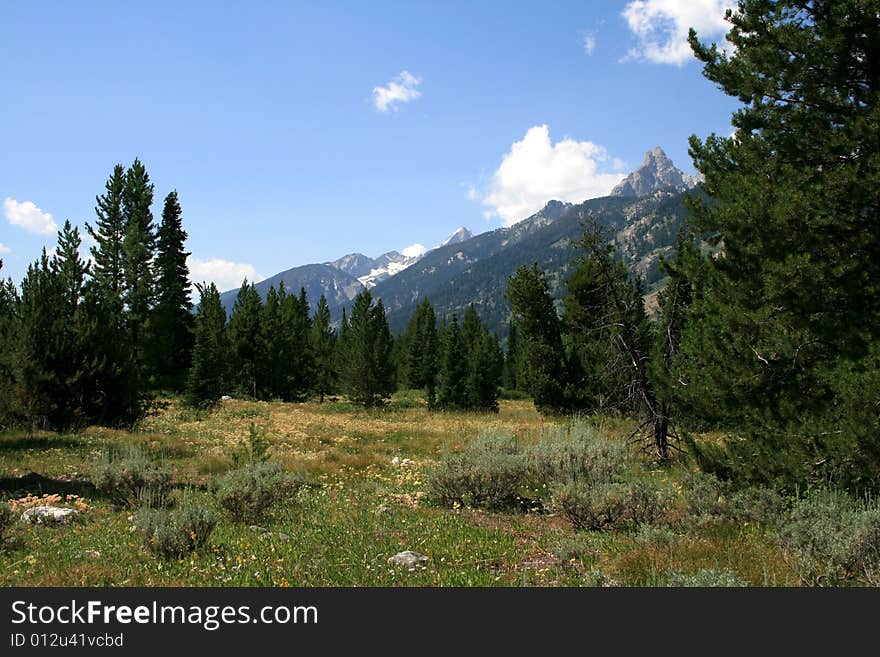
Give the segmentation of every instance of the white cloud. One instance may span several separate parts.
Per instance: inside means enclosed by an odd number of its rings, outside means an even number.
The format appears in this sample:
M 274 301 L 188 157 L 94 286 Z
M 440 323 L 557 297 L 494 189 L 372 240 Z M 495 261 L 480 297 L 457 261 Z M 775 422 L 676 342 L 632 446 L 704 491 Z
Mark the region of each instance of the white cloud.
M 58 228 L 51 214 L 44 212 L 31 201 L 18 202 L 14 199 L 8 197 L 3 201 L 4 213 L 10 223 L 18 226 L 31 233 L 47 235 L 54 235 Z
M 482 204 L 491 208 L 483 213 L 487 219 L 498 215 L 506 227 L 537 212 L 550 200 L 580 203 L 587 199 L 607 195 L 624 174 L 601 172 L 599 167 L 609 160 L 604 148 L 589 141 L 578 142 L 568 138 L 552 144 L 547 124 L 530 128 L 522 140 L 514 143 L 493 176 L 489 192 L 481 200 Z
M 588 33 L 584 35 L 582 43 L 584 52 L 587 55 L 591 55 L 595 49 L 596 45 L 596 40 L 595 35 L 591 33 Z
M 400 74 L 383 86 L 373 87 L 373 101 L 377 111 L 384 112 L 389 110 L 397 111 L 399 104 L 417 99 L 422 95 L 418 88 L 421 83 L 422 79 L 413 75 L 404 69 Z
M 735 7 L 736 3 L 730 0 L 632 0 L 621 13 L 637 40 L 639 45 L 628 53 L 627 59 L 645 60 L 657 63 L 682 65 L 693 57 L 687 38 L 689 28 L 693 27 L 701 40 L 719 39 L 729 31 L 730 26 L 724 19 L 726 9 Z
M 423 254 L 427 251 L 427 248 L 421 244 L 415 243 L 401 250 L 401 254 L 409 258 L 419 256 Z
M 11 252 L 11 248 L 1 243 L 0 244 L 0 254 L 7 254 Z
M 263 279 L 256 271 L 253 265 L 246 263 L 236 263 L 217 258 L 205 260 L 191 256 L 187 260 L 190 273 L 190 278 L 194 283 L 209 282 L 214 282 L 221 292 L 240 287 L 243 279 L 247 278 L 249 282 L 255 282 Z

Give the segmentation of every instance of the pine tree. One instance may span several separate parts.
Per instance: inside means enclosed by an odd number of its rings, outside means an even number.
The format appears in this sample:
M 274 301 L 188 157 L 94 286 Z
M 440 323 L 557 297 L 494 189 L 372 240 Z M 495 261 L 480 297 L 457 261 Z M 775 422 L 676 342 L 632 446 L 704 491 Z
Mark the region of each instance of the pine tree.
M 453 315 L 451 321 L 445 328 L 443 335 L 443 343 L 439 378 L 440 382 L 437 393 L 437 406 L 446 409 L 464 409 L 469 407 L 468 390 L 469 365 L 467 357 L 467 351 L 458 322 L 457 316 Z
M 79 252 L 81 241 L 78 229 L 67 220 L 59 233 L 55 255 L 50 260 L 44 250 L 40 260 L 32 264 L 22 285 L 19 333 L 13 368 L 20 392 L 19 405 L 24 414 L 49 426 L 60 428 L 81 425 L 93 421 L 95 376 L 92 368 L 96 361 L 92 354 L 103 347 L 83 338 L 83 302 L 85 294 L 85 279 L 88 269 Z
M 11 279 L 0 280 L 0 429 L 11 427 L 17 415 L 16 388 L 13 366 L 13 360 L 18 342 L 19 308 L 19 298 L 17 289 Z M 0 272 L 4 263 L 0 258 Z
M 475 345 L 479 342 L 482 329 L 482 325 L 473 303 L 470 303 L 467 307 L 463 316 L 460 327 L 461 328 L 462 340 L 466 350 L 466 357 L 469 361 Z
M 187 258 L 190 254 L 183 249 L 187 234 L 182 228 L 181 209 L 176 191 L 172 191 L 165 199 L 161 223 L 157 232 L 155 261 L 154 266 L 156 286 L 156 304 L 153 314 L 153 361 L 159 384 L 179 391 L 182 387 L 191 362 L 193 342 L 192 327 L 193 319 Z
M 265 301 L 261 308 L 260 331 L 260 347 L 258 351 L 259 364 L 257 369 L 266 373 L 260 382 L 261 387 L 257 392 L 259 397 L 270 398 L 282 398 L 286 396 L 289 385 L 289 365 L 287 361 L 288 353 L 287 343 L 288 339 L 284 332 L 281 315 L 281 299 L 273 284 L 268 290 Z M 281 288 L 281 295 L 285 296 L 283 282 Z
M 19 315 L 18 339 L 13 360 L 14 374 L 20 390 L 17 403 L 20 413 L 33 423 L 43 427 L 66 425 L 67 397 L 63 378 L 68 356 L 64 351 L 67 344 L 66 335 L 68 320 L 64 313 L 57 310 L 65 308 L 64 290 L 60 283 L 60 278 L 44 247 L 40 259 L 30 265 L 22 282 Z
M 714 234 L 719 255 L 707 261 L 681 347 L 688 366 L 678 393 L 705 418 L 737 434 L 723 462 L 712 465 L 717 471 L 743 479 L 787 486 L 831 477 L 861 486 L 873 476 L 854 465 L 870 463 L 880 450 L 875 411 L 852 423 L 850 397 L 856 380 L 872 381 L 873 353 L 880 338 L 880 204 L 876 203 L 880 176 L 879 24 L 876 4 L 854 0 L 776 1 L 745 0 L 730 15 L 729 54 L 701 43 L 692 31 L 689 41 L 709 80 L 743 103 L 732 119 L 736 132 L 732 137 L 691 138 L 690 150 L 697 168 L 705 175 L 704 187 L 713 202 L 692 202 L 695 227 Z
M 371 321 L 374 333 L 373 356 L 376 386 L 376 397 L 383 405 L 396 389 L 396 372 L 392 358 L 393 340 L 387 320 L 385 309 L 383 303 L 380 298 L 376 303 L 371 313 Z
M 281 289 L 281 310 L 282 328 L 286 342 L 285 360 L 288 377 L 288 384 L 283 399 L 290 401 L 300 401 L 307 398 L 312 388 L 314 372 L 314 357 L 310 342 L 311 321 L 309 315 L 309 305 L 305 290 L 301 288 L 299 296 L 287 295 Z
M 125 167 L 117 164 L 105 185 L 105 194 L 96 198 L 96 226 L 86 225 L 87 231 L 96 243 L 91 249 L 93 262 L 91 268 L 92 278 L 87 282 L 85 298 L 86 306 L 82 319 L 83 339 L 100 346 L 100 352 L 94 355 L 94 403 L 100 410 L 95 413 L 99 424 L 133 423 L 143 411 L 143 383 L 137 367 L 136 356 L 132 349 L 124 310 L 125 280 L 125 264 L 124 242 L 126 231 L 126 219 L 123 205 L 126 180 Z
M 536 408 L 543 412 L 564 412 L 572 409 L 565 394 L 569 376 L 561 333 L 561 325 L 545 275 L 534 263 L 531 267 L 521 266 L 508 282 L 507 296 L 518 328 L 518 345 L 520 352 L 520 384 L 533 396 Z
M 245 279 L 237 295 L 229 321 L 228 332 L 230 347 L 229 357 L 233 364 L 232 382 L 239 393 L 257 398 L 259 391 L 264 384 L 262 365 L 265 361 L 262 357 L 262 340 L 261 327 L 262 301 L 255 287 Z
M 640 429 L 646 432 L 659 460 L 663 462 L 669 459 L 669 419 L 665 408 L 659 403 L 650 369 L 655 337 L 645 311 L 641 281 L 630 277 L 624 264 L 614 257 L 614 248 L 601 228 L 593 223 L 577 243 L 581 253 L 568 281 L 563 322 L 566 340 L 571 351 L 569 358 L 570 370 L 581 375 L 570 386 L 569 398 L 582 409 L 595 410 L 610 407 L 637 415 L 642 421 Z
M 154 303 L 154 286 L 152 265 L 155 248 L 155 232 L 151 207 L 153 199 L 153 187 L 148 174 L 140 160 L 136 159 L 127 171 L 123 191 L 122 204 L 125 232 L 122 247 L 122 259 L 125 285 L 123 297 L 127 312 L 127 330 L 130 347 L 133 353 L 139 377 L 147 381 L 153 373 L 148 362 L 149 327 L 150 316 Z
M 415 389 L 420 388 L 425 388 L 429 406 L 433 405 L 434 401 L 438 363 L 438 342 L 435 312 L 429 301 L 425 299 L 417 307 L 408 325 L 403 342 L 405 347 L 403 356 L 405 377 L 408 387 Z
M 465 351 L 469 353 L 469 370 L 466 384 L 468 408 L 498 412 L 498 398 L 501 381 L 503 358 L 497 338 L 480 324 L 473 344 Z
M 516 322 L 510 321 L 509 325 L 506 349 L 504 357 L 502 380 L 503 386 L 509 390 L 519 390 L 518 371 L 519 363 L 517 327 Z
M 325 296 L 321 295 L 312 321 L 311 336 L 311 350 L 314 355 L 315 367 L 313 390 L 319 395 L 320 402 L 324 403 L 325 395 L 335 392 L 337 384 L 336 331 L 332 328 L 330 311 Z
M 226 330 L 226 314 L 220 300 L 220 293 L 212 282 L 210 285 L 197 284 L 200 300 L 194 328 L 195 337 L 192 364 L 188 377 L 184 400 L 190 405 L 198 407 L 209 406 L 217 402 L 228 385 L 228 373 L 227 365 L 230 351 Z
M 123 211 L 123 200 L 126 178 L 125 169 L 121 164 L 117 164 L 105 185 L 106 192 L 101 196 L 97 196 L 95 210 L 97 217 L 95 229 L 87 223 L 85 228 L 96 244 L 90 249 L 93 260 L 92 271 L 94 286 L 100 296 L 114 326 L 122 328 L 123 303 L 122 299 L 125 287 L 125 276 L 123 262 L 123 244 L 125 236 L 125 219 Z
M 350 316 L 344 328 L 340 345 L 340 352 L 342 359 L 341 382 L 345 393 L 351 401 L 363 404 L 368 407 L 382 405 L 394 390 L 394 374 L 391 359 L 392 342 L 383 306 L 380 302 L 374 305 L 371 294 L 367 289 L 356 295 Z

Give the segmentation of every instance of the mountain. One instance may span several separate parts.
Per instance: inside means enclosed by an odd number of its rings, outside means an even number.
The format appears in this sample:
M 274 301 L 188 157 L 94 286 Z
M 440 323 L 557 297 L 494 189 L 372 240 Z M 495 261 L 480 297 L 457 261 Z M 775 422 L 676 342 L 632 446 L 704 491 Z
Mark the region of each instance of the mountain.
M 356 278 L 368 274 L 375 265 L 375 260 L 367 256 L 360 253 L 352 253 L 344 256 L 334 261 L 323 263 L 340 270 Z
M 459 227 L 445 240 L 441 243 L 440 247 L 460 243 L 472 238 L 473 234 L 466 227 Z
M 288 293 L 298 294 L 301 287 L 305 289 L 312 308 L 323 293 L 330 308 L 340 310 L 364 288 L 371 288 L 378 283 L 386 280 L 418 261 L 424 254 L 408 256 L 396 251 L 389 251 L 375 258 L 359 253 L 348 254 L 334 261 L 300 266 L 284 271 L 256 284 L 256 289 L 264 299 L 271 286 L 278 288 L 283 281 Z M 468 229 L 460 226 L 443 243 L 444 245 L 458 243 L 469 239 L 473 236 Z M 235 298 L 240 287 L 221 294 L 221 301 L 229 315 L 233 307 Z
M 255 287 L 264 299 L 270 287 L 278 288 L 283 282 L 288 294 L 298 295 L 301 288 L 306 290 L 307 297 L 313 309 L 321 295 L 325 295 L 329 306 L 340 309 L 353 299 L 363 288 L 362 284 L 351 274 L 327 264 L 309 264 L 284 271 L 257 283 Z M 239 288 L 221 293 L 220 300 L 228 315 L 231 313 Z
M 383 254 L 374 260 L 370 270 L 366 273 L 358 277 L 359 282 L 368 289 L 396 274 L 417 261 L 422 256 L 406 256 L 396 251 L 393 251 Z
M 303 286 L 313 307 L 322 293 L 326 296 L 334 319 L 338 321 L 342 311 L 365 286 L 383 302 L 393 332 L 403 332 L 416 305 L 425 297 L 431 301 L 439 318 L 448 320 L 454 312 L 460 314 L 473 302 L 485 323 L 500 336 L 506 335 L 510 311 L 504 295 L 508 279 L 520 265 L 535 263 L 545 270 L 557 301 L 565 294 L 565 281 L 578 251 L 572 243 L 582 234 L 586 222 L 595 221 L 606 230 L 628 268 L 645 282 L 647 292 L 661 281 L 660 257 L 671 255 L 677 235 L 684 225 L 687 212 L 684 206 L 685 193 L 697 182 L 677 169 L 659 147 L 647 153 L 642 165 L 615 188 L 611 195 L 575 204 L 552 200 L 537 213 L 511 226 L 473 236 L 465 227 L 457 229 L 439 246 L 420 255 L 407 256 L 392 250 L 374 259 L 357 252 L 331 262 L 295 267 L 256 284 L 257 289 L 264 297 L 270 286 L 284 283 L 289 292 L 296 295 Z M 231 312 L 237 289 L 220 295 L 225 308 Z
M 609 232 L 627 266 L 650 286 L 663 278 L 658 264 L 661 256 L 670 255 L 686 215 L 683 192 L 659 191 L 650 196 L 638 198 L 612 196 L 589 200 L 577 205 L 552 201 L 539 212 L 513 226 L 481 234 L 461 243 L 438 248 L 425 254 L 418 262 L 391 278 L 378 284 L 371 290 L 374 296 L 382 299 L 392 331 L 399 332 L 404 329 L 415 306 L 425 297 L 431 301 L 439 318 L 449 319 L 453 313 L 462 314 L 469 303 L 474 303 L 479 313 L 490 329 L 503 336 L 507 331 L 509 307 L 504 297 L 508 279 L 520 265 L 535 263 L 546 271 L 555 296 L 559 299 L 565 294 L 565 280 L 577 251 L 572 243 L 582 234 L 585 221 L 594 219 Z
M 611 191 L 611 196 L 632 197 L 646 196 L 661 190 L 667 190 L 684 191 L 694 186 L 697 182 L 695 178 L 684 173 L 675 167 L 671 160 L 659 146 L 646 153 L 642 165 L 632 172 Z

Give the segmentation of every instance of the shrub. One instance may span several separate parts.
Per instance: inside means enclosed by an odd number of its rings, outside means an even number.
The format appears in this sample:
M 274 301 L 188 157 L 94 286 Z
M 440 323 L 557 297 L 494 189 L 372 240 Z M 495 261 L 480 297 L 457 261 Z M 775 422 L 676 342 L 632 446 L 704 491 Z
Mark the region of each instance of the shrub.
M 136 526 L 142 535 L 148 548 L 163 558 L 180 558 L 193 551 L 206 542 L 215 527 L 216 521 L 214 513 L 206 507 L 189 502 L 180 504 L 172 509 L 143 507 L 138 511 L 135 521 Z
M 12 528 L 15 523 L 18 515 L 11 509 L 6 501 L 2 500 L 0 503 L 0 547 L 4 544 L 9 530 Z
M 628 521 L 637 526 L 656 522 L 667 516 L 673 497 L 671 491 L 649 480 L 640 480 L 633 482 L 613 482 L 593 484 L 583 480 L 555 486 L 552 495 L 552 505 L 560 511 L 572 524 L 575 529 L 598 530 L 609 528 L 618 523 Z
M 618 586 L 617 582 L 612 577 L 605 573 L 600 568 L 595 568 L 584 575 L 583 586 L 592 587 L 601 587 L 605 588 Z
M 609 483 L 594 485 L 581 481 L 558 485 L 554 490 L 552 498 L 553 504 L 573 526 L 577 530 L 599 530 L 608 528 L 624 518 L 627 506 L 627 487 L 619 483 Z
M 564 536 L 553 546 L 553 554 L 558 564 L 565 565 L 569 565 L 575 562 L 584 562 L 594 555 L 592 551 L 582 540 L 577 540 L 578 537 Z
M 520 493 L 526 481 L 526 468 L 525 461 L 513 437 L 503 434 L 483 434 L 459 453 L 445 455 L 429 473 L 427 479 L 427 500 L 434 504 L 447 507 L 456 505 L 497 510 L 514 507 L 518 504 Z
M 862 503 L 845 494 L 825 491 L 811 495 L 797 503 L 779 533 L 779 539 L 790 564 L 804 583 L 817 586 L 842 584 L 847 582 L 861 580 L 871 585 L 880 585 L 880 507 L 875 503 Z
M 221 507 L 226 510 L 235 521 L 255 520 L 261 518 L 273 504 L 290 496 L 301 482 L 295 477 L 285 472 L 280 464 L 268 461 L 250 462 L 213 480 L 211 489 Z
M 564 484 L 584 481 L 593 484 L 609 483 L 634 463 L 633 457 L 622 443 L 611 441 L 597 434 L 596 429 L 584 422 L 575 421 L 568 429 L 555 427 L 545 430 L 539 442 L 526 451 L 525 457 L 530 478 L 538 485 L 545 484 L 549 487 L 556 484 Z
M 746 521 L 775 526 L 784 514 L 785 502 L 781 495 L 774 490 L 764 487 L 752 487 L 733 492 L 729 498 L 727 513 L 728 517 L 739 522 Z
M 698 518 L 712 518 L 721 517 L 726 513 L 727 505 L 725 494 L 725 485 L 714 475 L 698 471 L 686 475 L 684 479 L 684 495 L 688 511 L 691 516 Z
M 692 573 L 685 574 L 675 571 L 670 571 L 667 576 L 667 585 L 671 587 L 745 587 L 749 584 L 737 574 L 728 570 L 706 569 L 702 569 Z
M 154 497 L 162 497 L 170 490 L 171 472 L 167 467 L 154 463 L 146 450 L 132 446 L 127 446 L 114 450 L 105 450 L 93 471 L 93 482 L 97 490 L 120 507 L 136 507 L 138 498 L 146 493 Z
M 661 485 L 652 480 L 641 479 L 627 485 L 627 505 L 626 516 L 635 526 L 650 525 L 664 520 L 668 515 L 675 497 L 674 491 L 669 487 Z
M 747 521 L 765 524 L 775 524 L 783 513 L 785 508 L 785 501 L 776 491 L 763 487 L 752 487 L 735 490 L 729 483 L 721 481 L 712 474 L 697 472 L 688 475 L 685 479 L 685 497 L 687 501 L 689 513 L 694 517 L 705 520 L 718 519 L 727 519 L 739 522 Z
M 241 466 L 250 463 L 263 462 L 268 460 L 269 441 L 262 432 L 258 430 L 255 423 L 251 422 L 249 425 L 249 433 L 247 442 L 240 445 L 230 453 L 231 458 L 234 465 Z
M 667 525 L 644 525 L 639 527 L 634 536 L 634 540 L 641 545 L 658 549 L 668 549 L 681 542 L 685 537 L 677 533 Z

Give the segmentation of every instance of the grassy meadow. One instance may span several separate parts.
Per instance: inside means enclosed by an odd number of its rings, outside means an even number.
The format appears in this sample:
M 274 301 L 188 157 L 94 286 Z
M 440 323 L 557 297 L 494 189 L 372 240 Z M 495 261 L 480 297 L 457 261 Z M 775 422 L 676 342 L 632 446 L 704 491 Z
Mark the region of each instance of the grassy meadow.
M 0 551 L 0 586 L 663 586 L 707 570 L 728 572 L 742 584 L 777 586 L 800 584 L 769 528 L 759 522 L 699 518 L 689 512 L 684 488 L 690 466 L 682 459 L 659 471 L 644 459 L 644 468 L 676 493 L 663 522 L 636 527 L 626 524 L 601 531 L 576 531 L 562 515 L 539 509 L 487 511 L 456 504 L 446 508 L 427 504 L 425 484 L 431 468 L 444 454 L 460 451 L 486 430 L 508 434 L 524 445 L 533 443 L 554 424 L 563 425 L 569 420 L 542 418 L 528 400 L 504 400 L 498 414 L 430 413 L 419 393 L 401 392 L 382 410 L 365 410 L 341 401 L 293 404 L 227 400 L 211 411 L 195 412 L 172 401 L 132 432 L 92 427 L 75 434 L 15 431 L 0 434 L 0 493 L 18 514 L 28 507 L 47 502 L 80 509 L 75 522 L 54 527 L 14 522 Z M 235 522 L 218 510 L 218 523 L 207 541 L 185 557 L 168 559 L 154 554 L 134 528 L 133 509 L 118 508 L 94 487 L 91 477 L 103 451 L 125 443 L 138 446 L 172 469 L 172 486 L 216 509 L 209 482 L 233 467 L 233 455 L 247 443 L 252 427 L 268 444 L 268 456 L 289 471 L 303 474 L 304 482 L 288 500 L 274 505 L 260 520 Z M 595 429 L 612 441 L 626 441 L 632 427 L 625 421 L 594 419 Z M 429 560 L 414 569 L 389 565 L 388 558 L 405 549 L 423 553 Z

